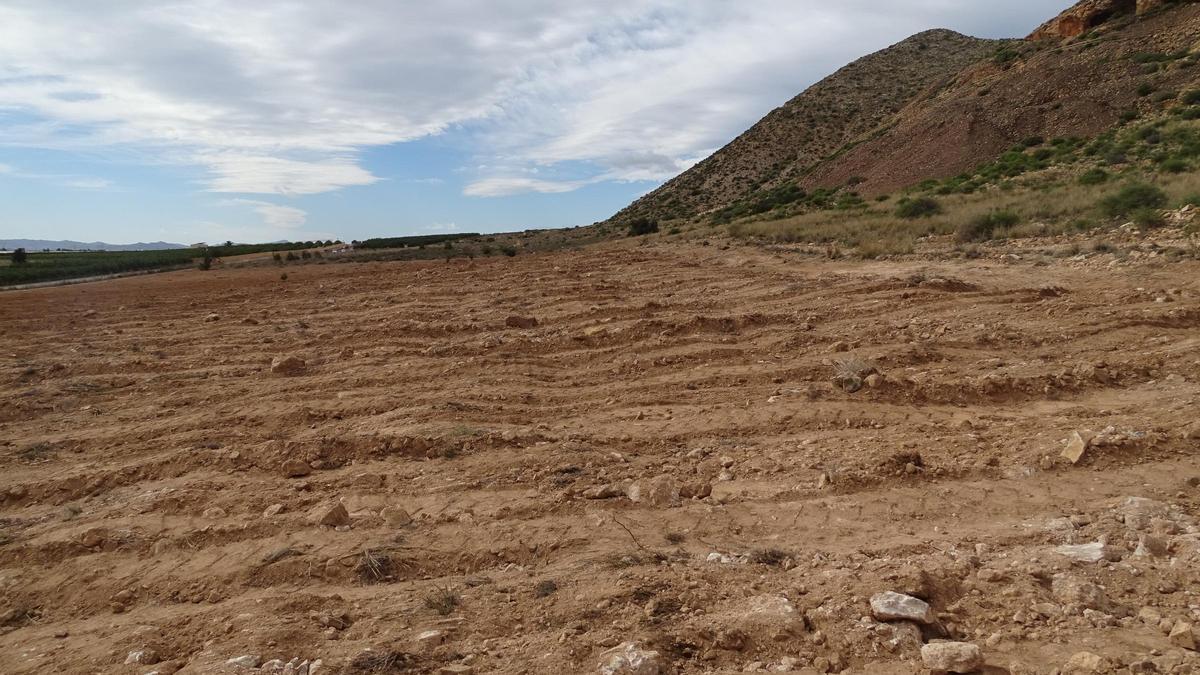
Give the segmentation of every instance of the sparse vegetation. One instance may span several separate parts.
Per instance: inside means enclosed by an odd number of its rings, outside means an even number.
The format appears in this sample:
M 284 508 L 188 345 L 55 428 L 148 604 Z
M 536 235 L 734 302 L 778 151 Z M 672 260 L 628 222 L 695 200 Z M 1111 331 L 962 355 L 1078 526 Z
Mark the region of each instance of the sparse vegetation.
M 1133 183 L 1123 187 L 1117 192 L 1105 198 L 1101 203 L 1101 208 L 1105 214 L 1111 217 L 1127 217 L 1142 209 L 1162 209 L 1168 204 L 1168 197 L 1163 190 L 1155 186 L 1143 183 Z
M 1001 229 L 1013 227 L 1020 222 L 1020 215 L 1010 210 L 996 210 L 977 216 L 962 224 L 956 232 L 956 238 L 961 243 L 979 242 L 994 238 Z
M 24 252 L 24 263 L 0 265 L 0 285 L 10 285 L 83 278 L 161 269 L 170 270 L 202 265 L 207 254 L 210 266 L 217 260 L 240 255 L 311 247 L 312 241 L 282 244 L 236 244 L 229 246 L 139 251 L 54 251 Z
M 937 200 L 927 197 L 920 197 L 916 198 L 904 198 L 898 204 L 895 213 L 898 218 L 908 219 L 927 218 L 942 213 L 943 210 L 941 204 Z
M 633 237 L 648 235 L 659 231 L 659 223 L 655 220 L 644 217 L 632 220 L 627 228 L 628 236 Z
M 461 603 L 460 595 L 449 589 L 438 588 L 424 597 L 423 602 L 424 606 L 438 614 L 444 616 L 450 615 Z

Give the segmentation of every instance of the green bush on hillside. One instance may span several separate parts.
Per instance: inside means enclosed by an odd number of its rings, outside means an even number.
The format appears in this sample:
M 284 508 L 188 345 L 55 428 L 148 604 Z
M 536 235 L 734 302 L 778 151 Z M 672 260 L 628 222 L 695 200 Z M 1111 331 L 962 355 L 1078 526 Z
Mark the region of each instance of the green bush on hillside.
M 632 237 L 648 235 L 659 231 L 659 226 L 658 222 L 646 217 L 640 217 L 630 222 L 628 229 L 628 236 Z
M 921 197 L 913 199 L 907 198 L 902 199 L 897 206 L 896 213 L 897 217 L 908 219 L 913 219 L 929 217 L 942 213 L 943 210 L 939 202 L 934 199 L 927 197 Z
M 1166 193 L 1156 186 L 1142 183 L 1131 183 L 1101 201 L 1100 205 L 1103 212 L 1110 217 L 1124 217 L 1129 216 L 1140 209 L 1163 209 L 1169 201 Z
M 1020 222 L 1020 216 L 1011 210 L 997 210 L 979 216 L 960 225 L 956 233 L 956 238 L 959 243 L 964 243 L 985 241 L 994 237 L 998 230 L 1015 226 Z
M 1098 185 L 1107 182 L 1110 176 L 1108 172 L 1100 168 L 1094 168 L 1085 172 L 1079 177 L 1078 182 L 1082 185 Z

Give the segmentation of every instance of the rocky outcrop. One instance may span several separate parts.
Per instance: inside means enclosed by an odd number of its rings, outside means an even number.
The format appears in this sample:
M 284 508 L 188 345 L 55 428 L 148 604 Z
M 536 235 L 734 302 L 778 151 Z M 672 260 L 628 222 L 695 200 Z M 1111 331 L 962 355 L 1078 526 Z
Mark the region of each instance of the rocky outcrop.
M 1084 0 L 1040 27 L 1029 37 L 1034 40 L 1049 39 L 1062 39 L 1076 37 L 1085 33 L 1116 17 L 1132 14 L 1142 15 L 1163 5 L 1166 0 Z

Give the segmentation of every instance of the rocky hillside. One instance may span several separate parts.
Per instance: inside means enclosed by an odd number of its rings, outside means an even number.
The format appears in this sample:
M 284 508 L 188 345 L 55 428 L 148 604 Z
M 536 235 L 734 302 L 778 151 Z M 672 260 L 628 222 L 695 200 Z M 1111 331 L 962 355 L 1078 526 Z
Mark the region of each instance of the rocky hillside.
M 776 194 L 796 195 L 851 185 L 867 197 L 906 188 L 927 179 L 950 177 L 992 160 L 1026 137 L 1092 137 L 1131 117 L 1155 113 L 1174 103 L 1182 92 L 1200 85 L 1200 4 L 1143 0 L 1085 0 L 1037 30 L 1028 40 L 1000 42 L 980 40 L 941 30 L 923 33 L 847 66 L 778 109 L 713 156 L 615 215 L 617 224 L 642 216 L 658 219 L 691 218 L 754 203 L 770 205 Z
M 1026 137 L 1092 137 L 1127 119 L 1156 114 L 1176 103 L 1182 93 L 1200 86 L 1200 4 L 1173 3 L 1137 16 L 1133 11 L 1112 15 L 1086 32 L 1065 40 L 1044 26 L 1032 39 L 962 71 L 953 83 L 931 98 L 915 102 L 899 113 L 885 132 L 825 161 L 800 182 L 805 188 L 839 186 L 854 178 L 860 191 L 870 196 L 908 187 L 926 179 L 949 177 L 990 161 Z M 1067 36 L 1075 31 L 1060 20 L 1057 24 Z
M 688 217 L 720 208 L 763 189 L 768 189 L 802 177 L 817 163 L 855 139 L 885 127 L 900 110 L 922 96 L 930 96 L 964 68 L 993 52 L 1004 43 L 972 38 L 945 29 L 920 33 L 898 44 L 849 64 L 777 109 L 718 152 L 618 214 L 617 221 L 645 216 L 657 219 Z

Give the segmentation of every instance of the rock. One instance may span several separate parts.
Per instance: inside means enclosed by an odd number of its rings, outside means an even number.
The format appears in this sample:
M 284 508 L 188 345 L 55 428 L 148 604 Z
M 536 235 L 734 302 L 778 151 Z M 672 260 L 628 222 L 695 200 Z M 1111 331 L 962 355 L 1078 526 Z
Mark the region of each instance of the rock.
M 1063 667 L 1062 672 L 1068 674 L 1077 674 L 1081 675 L 1091 673 L 1100 673 L 1107 672 L 1108 665 L 1106 659 L 1096 654 L 1084 651 L 1075 653 Z
M 259 671 L 270 672 L 282 672 L 287 664 L 279 659 L 273 659 L 262 664 Z
M 242 656 L 232 658 L 226 661 L 226 665 L 255 669 L 259 667 L 262 662 L 261 657 L 254 655 L 244 655 Z
M 281 468 L 281 473 L 288 478 L 298 478 L 307 476 L 311 474 L 312 468 L 310 464 L 299 459 L 290 459 L 285 461 Z
M 220 320 L 220 315 L 213 313 L 209 313 L 204 319 L 205 322 L 216 322 Z
M 424 648 L 430 648 L 440 645 L 446 640 L 447 636 L 446 631 L 433 629 L 424 631 L 418 634 L 415 639 L 418 646 Z
M 877 594 L 870 599 L 872 615 L 876 620 L 883 621 L 901 620 L 906 621 L 911 621 L 922 624 L 932 624 L 935 620 L 932 610 L 929 604 L 917 598 L 889 591 Z
M 1197 651 L 1197 644 L 1195 635 L 1192 624 L 1182 621 L 1178 621 L 1174 626 L 1169 635 L 1169 640 L 1173 646 L 1192 651 Z
M 295 376 L 303 374 L 306 370 L 306 362 L 301 358 L 294 356 L 277 357 L 272 361 L 271 368 L 272 373 L 285 376 Z
M 1182 431 L 1181 435 L 1184 440 L 1200 440 L 1200 422 L 1194 422 Z
M 663 507 L 678 506 L 680 502 L 680 492 L 671 477 L 663 475 L 652 479 L 648 484 L 644 492 L 644 501 L 652 506 Z
M 402 527 L 412 523 L 412 518 L 408 512 L 403 508 L 392 506 L 383 508 L 380 514 L 388 525 L 392 527 Z
M 108 531 L 103 528 L 91 528 L 80 535 L 79 543 L 88 548 L 95 548 L 103 545 L 108 536 Z
M 1170 541 L 1164 537 L 1152 534 L 1142 534 L 1139 538 L 1139 544 L 1134 555 L 1138 557 L 1165 557 L 1169 555 L 1171 546 Z
M 341 502 L 318 506 L 310 514 L 310 521 L 323 526 L 336 527 L 349 525 L 351 521 L 349 514 L 345 507 Z
M 527 329 L 531 329 L 538 326 L 538 321 L 536 318 L 516 315 L 510 315 L 505 320 L 505 325 L 510 328 Z
M 284 508 L 282 504 L 277 503 L 267 507 L 263 512 L 263 517 L 272 517 L 279 514 Z
M 1077 37 L 1113 19 L 1127 14 L 1132 10 L 1139 16 L 1162 5 L 1165 0 L 1082 0 L 1051 20 L 1042 25 L 1029 36 L 1033 40 L 1043 40 L 1064 39 Z
M 1165 503 L 1142 497 L 1126 497 L 1116 509 L 1126 526 L 1131 530 L 1142 531 L 1149 529 L 1155 518 L 1165 518 L 1171 516 L 1171 508 Z
M 1109 546 L 1102 542 L 1096 542 L 1088 544 L 1059 546 L 1055 548 L 1054 552 L 1078 562 L 1089 563 L 1098 563 L 1104 561 L 1116 562 L 1121 560 L 1123 556 L 1120 550 Z
M 634 643 L 626 642 L 604 653 L 599 668 L 600 675 L 664 675 L 666 667 L 665 662 L 657 651 L 643 650 Z
M 226 517 L 226 511 L 220 507 L 210 507 L 203 512 L 203 517 L 209 519 L 220 519 Z
M 1065 605 L 1076 605 L 1085 609 L 1102 610 L 1107 604 L 1107 600 L 1103 590 L 1096 585 L 1073 576 L 1060 574 L 1055 576 L 1052 582 L 1051 589 L 1054 596 L 1059 602 Z
M 897 621 L 889 624 L 892 631 L 888 644 L 893 651 L 912 652 L 918 651 L 924 644 L 923 634 L 921 628 L 918 624 L 907 621 Z
M 155 650 L 148 648 L 138 650 L 130 651 L 127 656 L 124 662 L 125 664 L 148 665 L 156 664 L 161 660 L 158 654 Z
M 1068 441 L 1067 447 L 1062 453 L 1062 457 L 1074 464 L 1078 464 L 1084 456 L 1094 436 L 1093 432 L 1087 431 L 1077 431 L 1072 434 Z
M 926 667 L 932 670 L 953 673 L 970 673 L 981 669 L 984 664 L 982 652 L 979 646 L 972 643 L 956 642 L 939 642 L 924 645 L 921 649 L 921 657 Z
M 618 498 L 626 495 L 626 490 L 619 484 L 614 483 L 589 489 L 583 492 L 582 496 L 586 499 L 598 500 Z
M 333 628 L 340 631 L 349 628 L 353 623 L 352 617 L 346 612 L 333 612 L 328 611 L 318 614 L 318 624 L 323 627 Z
M 452 665 L 443 666 L 437 671 L 439 675 L 473 675 L 474 671 L 473 667 L 463 664 L 450 664 Z

